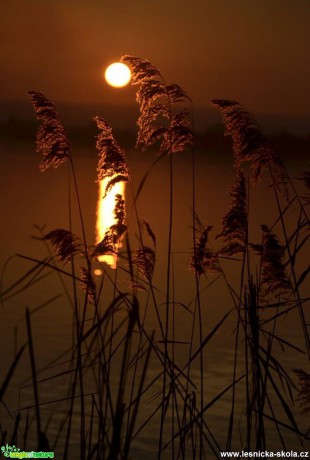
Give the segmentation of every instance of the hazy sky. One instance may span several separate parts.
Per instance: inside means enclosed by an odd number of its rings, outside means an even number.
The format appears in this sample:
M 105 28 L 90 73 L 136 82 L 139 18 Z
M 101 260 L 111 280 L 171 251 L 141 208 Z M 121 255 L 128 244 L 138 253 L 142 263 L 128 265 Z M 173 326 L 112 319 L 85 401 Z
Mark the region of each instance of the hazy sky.
M 212 98 L 226 98 L 237 99 L 255 113 L 302 115 L 310 115 L 309 83 L 310 79 L 309 50 L 310 46 L 310 0 L 2 0 L 0 12 L 0 52 L 1 60 L 0 83 L 1 98 L 12 99 L 26 99 L 25 93 L 29 89 L 39 90 L 55 101 L 126 104 L 134 100 L 133 89 L 113 89 L 107 86 L 102 77 L 104 67 L 126 53 L 147 58 L 160 69 L 168 81 L 179 83 L 193 98 L 195 105 L 208 105 Z

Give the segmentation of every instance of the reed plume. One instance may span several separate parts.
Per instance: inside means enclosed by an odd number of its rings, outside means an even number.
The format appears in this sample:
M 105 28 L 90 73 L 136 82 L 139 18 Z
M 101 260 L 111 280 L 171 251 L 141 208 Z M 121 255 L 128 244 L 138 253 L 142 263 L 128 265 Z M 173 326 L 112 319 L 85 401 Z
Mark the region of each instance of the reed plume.
M 127 229 L 125 222 L 126 213 L 125 212 L 125 201 L 121 195 L 117 194 L 115 197 L 115 201 L 114 214 L 116 223 L 109 227 L 109 229 L 105 233 L 104 237 L 101 242 L 97 244 L 93 253 L 93 257 L 98 257 L 105 254 L 110 253 L 117 253 L 119 242 L 122 237 Z
M 44 236 L 43 239 L 49 241 L 55 249 L 56 253 L 60 260 L 66 263 L 70 262 L 72 257 L 78 253 L 85 254 L 83 250 L 84 248 L 83 242 L 81 241 L 79 237 L 68 230 L 62 229 L 55 229 Z
M 140 107 L 140 114 L 137 123 L 139 128 L 136 146 L 144 150 L 151 146 L 157 141 L 161 141 L 160 154 L 168 154 L 182 151 L 193 143 L 193 135 L 190 127 L 191 123 L 189 111 L 185 110 L 179 110 L 174 115 L 172 112 L 172 106 L 177 103 L 190 101 L 189 97 L 179 85 L 175 84 L 166 85 L 161 73 L 147 60 L 129 56 L 123 56 L 120 60 L 130 68 L 132 76 L 132 84 L 140 86 L 136 94 L 136 99 Z
M 244 252 L 246 244 L 248 224 L 247 207 L 247 201 L 246 182 L 244 174 L 241 170 L 237 170 L 235 178 L 235 183 L 231 188 L 229 193 L 232 199 L 229 210 L 223 218 L 222 225 L 222 229 L 221 233 L 217 235 L 217 238 L 223 237 L 224 245 L 218 254 L 224 254 L 230 256 L 240 252 Z
M 148 235 L 152 241 L 155 248 L 156 246 L 156 236 L 152 229 L 150 225 L 147 221 L 143 220 L 145 221 L 142 222 L 144 227 L 145 228 Z
M 144 151 L 155 143 L 162 138 L 167 131 L 165 127 L 162 123 L 160 124 L 154 122 L 161 117 L 168 119 L 169 117 L 169 113 L 168 109 L 165 105 L 161 104 L 157 104 L 153 106 L 148 107 L 141 112 L 137 122 L 139 129 L 137 137 L 136 147 L 140 147 Z
M 154 77 L 161 78 L 159 70 L 153 65 L 152 65 L 150 61 L 129 55 L 124 55 L 120 61 L 127 65 L 130 68 L 132 77 L 132 85 L 138 85 L 141 83 L 151 79 Z
M 180 152 L 184 151 L 188 147 L 190 147 L 193 143 L 193 136 L 191 128 L 190 115 L 188 110 L 183 110 L 178 113 L 172 116 L 169 128 L 165 133 L 163 137 L 163 141 L 160 148 L 160 153 L 165 154 Z
M 169 96 L 170 103 L 173 104 L 180 102 L 188 101 L 191 102 L 191 100 L 188 94 L 177 84 L 173 83 L 174 84 L 167 85 L 166 88 L 167 93 Z
M 132 77 L 132 84 L 140 86 L 136 94 L 136 99 L 140 107 L 140 114 L 137 123 L 139 129 L 137 138 L 136 147 L 140 147 L 143 151 L 162 138 L 167 131 L 164 121 L 164 119 L 169 119 L 170 114 L 169 109 L 166 104 L 167 90 L 160 73 L 156 67 L 151 64 L 148 60 L 126 55 L 121 58 L 121 61 L 127 65 L 130 69 Z M 161 103 L 156 102 L 160 99 Z
M 84 267 L 80 267 L 80 288 L 85 291 L 87 292 L 87 301 L 90 303 L 95 304 L 96 302 L 96 284 L 90 270 L 89 269 Z
M 190 269 L 197 272 L 198 276 L 205 275 L 208 273 L 212 274 L 220 272 L 220 268 L 218 259 L 217 254 L 212 251 L 208 246 L 209 234 L 213 227 L 211 225 L 204 228 L 198 219 L 196 217 L 196 222 L 195 231 L 197 235 L 195 246 L 193 252 L 190 263 Z
M 310 205 L 310 170 L 306 170 L 302 172 L 298 178 L 298 179 L 302 181 L 307 189 L 307 192 L 303 195 L 303 199 L 304 199 L 306 205 Z
M 147 246 L 143 244 L 141 246 L 136 252 L 134 259 L 133 257 L 133 262 L 137 267 L 138 271 L 147 281 L 151 282 L 153 275 L 155 267 L 156 259 L 156 237 L 148 222 L 144 221 L 142 223 L 144 228 L 145 228 L 148 235 L 152 242 L 153 247 Z
M 230 135 L 233 140 L 233 147 L 235 159 L 235 164 L 238 168 L 245 162 L 251 162 L 252 176 L 252 182 L 254 186 L 261 180 L 263 172 L 267 170 L 270 172 L 273 183 L 279 192 L 288 200 L 288 178 L 286 170 L 281 160 L 276 153 L 268 139 L 262 132 L 252 116 L 242 105 L 235 101 L 215 99 L 211 102 L 221 112 L 226 129 L 226 135 Z
M 137 267 L 139 272 L 146 280 L 151 281 L 154 271 L 156 258 L 154 249 L 148 246 L 143 245 L 143 247 L 137 250 L 134 259 L 133 257 L 133 262 Z
M 301 369 L 294 369 L 294 371 L 297 375 L 299 379 L 300 386 L 299 395 L 297 401 L 301 402 L 300 403 L 300 407 L 302 408 L 302 412 L 305 413 L 310 412 L 310 374 Z
M 96 147 L 99 152 L 99 161 L 97 169 L 98 176 L 98 181 L 108 178 L 111 178 L 107 183 L 105 190 L 106 195 L 116 183 L 121 181 L 128 182 L 129 178 L 129 172 L 124 152 L 120 147 L 114 137 L 111 126 L 101 117 L 97 116 L 94 119 L 100 132 L 97 137 Z
M 285 251 L 283 246 L 280 243 L 277 237 L 266 225 L 262 225 L 261 228 L 263 233 L 262 246 L 256 245 L 256 250 L 260 251 L 261 255 L 262 275 L 261 281 L 262 295 L 266 296 L 270 294 L 276 294 L 280 291 L 287 291 L 292 288 L 291 284 L 286 274 L 283 260 Z
M 35 110 L 36 117 L 41 123 L 36 136 L 37 151 L 43 155 L 43 158 L 39 166 L 41 171 L 44 171 L 50 167 L 56 168 L 68 158 L 70 158 L 70 145 L 62 122 L 58 113 L 55 108 L 54 104 L 40 92 L 30 91 L 28 92 Z

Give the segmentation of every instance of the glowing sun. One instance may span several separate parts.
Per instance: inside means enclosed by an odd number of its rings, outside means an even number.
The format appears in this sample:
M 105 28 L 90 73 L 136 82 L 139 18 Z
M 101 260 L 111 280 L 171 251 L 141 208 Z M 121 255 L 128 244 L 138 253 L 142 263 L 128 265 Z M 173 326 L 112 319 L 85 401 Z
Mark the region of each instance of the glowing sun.
M 105 71 L 105 78 L 108 84 L 112 86 L 117 88 L 125 86 L 128 84 L 131 78 L 131 74 L 130 70 L 128 66 L 122 63 L 114 63 L 107 67 Z

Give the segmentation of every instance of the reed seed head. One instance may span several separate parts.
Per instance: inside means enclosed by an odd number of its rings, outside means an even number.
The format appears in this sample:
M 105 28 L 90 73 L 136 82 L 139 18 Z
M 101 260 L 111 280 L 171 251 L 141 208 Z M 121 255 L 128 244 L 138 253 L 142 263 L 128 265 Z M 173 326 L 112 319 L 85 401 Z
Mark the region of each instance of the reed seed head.
M 31 99 L 35 112 L 37 118 L 41 123 L 36 136 L 37 151 L 43 155 L 43 158 L 39 166 L 41 171 L 44 171 L 50 167 L 56 168 L 67 159 L 70 158 L 70 145 L 62 122 L 58 113 L 55 108 L 54 104 L 40 92 L 30 91 L 28 93 Z
M 266 136 L 262 133 L 258 125 L 252 116 L 242 105 L 235 101 L 231 100 L 222 100 L 216 99 L 211 102 L 221 112 L 226 129 L 226 134 L 231 136 L 233 140 L 233 147 L 235 159 L 235 164 L 238 168 L 245 162 L 250 162 L 252 171 L 252 182 L 254 186 L 261 180 L 263 172 L 266 170 L 270 172 L 272 183 L 283 196 L 288 200 L 288 176 L 285 167 L 273 148 Z

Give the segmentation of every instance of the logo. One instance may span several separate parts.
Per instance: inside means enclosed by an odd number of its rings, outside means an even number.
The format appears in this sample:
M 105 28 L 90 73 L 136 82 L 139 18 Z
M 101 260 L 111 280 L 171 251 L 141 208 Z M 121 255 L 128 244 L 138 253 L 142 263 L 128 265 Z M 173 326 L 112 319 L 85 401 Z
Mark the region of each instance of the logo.
M 7 444 L 5 446 L 1 446 L 1 452 L 4 456 L 5 457 L 22 459 L 27 458 L 54 458 L 54 452 L 44 452 L 42 451 L 38 452 L 32 451 L 30 452 L 22 451 L 14 445 L 12 446 L 11 446 Z

